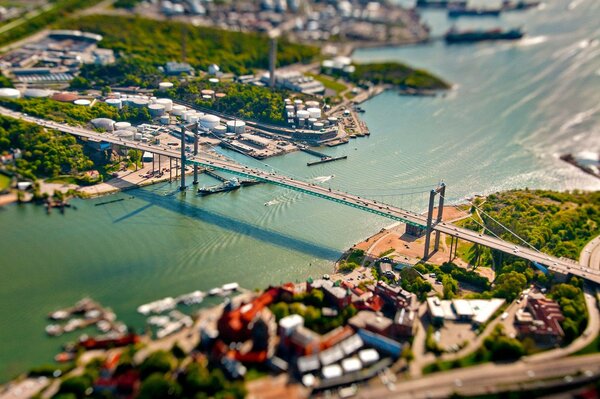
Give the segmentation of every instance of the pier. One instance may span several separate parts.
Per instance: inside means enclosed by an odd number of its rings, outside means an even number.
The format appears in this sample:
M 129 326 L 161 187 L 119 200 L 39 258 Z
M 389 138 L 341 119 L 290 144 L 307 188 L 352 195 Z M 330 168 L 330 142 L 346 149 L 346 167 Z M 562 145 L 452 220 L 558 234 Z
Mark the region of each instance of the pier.
M 317 161 L 307 162 L 307 166 L 311 166 L 334 161 L 343 159 L 347 159 L 347 155 L 336 157 L 332 157 L 309 148 L 304 146 L 298 146 L 299 149 L 304 152 L 318 157 L 321 159 Z

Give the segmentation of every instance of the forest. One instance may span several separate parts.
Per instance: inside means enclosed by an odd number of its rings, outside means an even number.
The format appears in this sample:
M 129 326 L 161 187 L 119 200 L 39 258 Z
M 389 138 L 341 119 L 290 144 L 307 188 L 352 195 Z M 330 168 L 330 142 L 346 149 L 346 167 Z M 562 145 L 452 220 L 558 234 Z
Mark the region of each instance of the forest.
M 393 62 L 387 62 L 383 63 L 355 64 L 356 71 L 348 76 L 353 83 L 360 83 L 364 81 L 371 82 L 375 84 L 389 84 L 402 89 L 433 90 L 449 89 L 450 85 L 440 78 L 427 71 L 419 69 L 414 69 L 404 64 Z
M 185 52 L 186 61 L 196 68 L 205 70 L 213 63 L 219 65 L 222 72 L 231 72 L 238 75 L 246 74 L 257 68 L 266 69 L 268 65 L 269 41 L 267 36 L 254 33 L 233 32 L 210 27 L 198 27 L 180 22 L 151 20 L 138 17 L 123 17 L 113 16 L 109 18 L 99 15 L 92 15 L 60 22 L 59 27 L 65 29 L 77 29 L 101 34 L 104 38 L 98 46 L 113 49 L 124 57 L 133 57 L 145 65 L 160 66 L 169 61 L 181 61 Z M 283 38 L 279 40 L 277 57 L 279 66 L 287 65 L 299 62 L 307 63 L 319 54 L 319 48 L 292 43 Z M 139 74 L 137 70 L 131 70 L 131 73 Z M 185 41 L 185 51 L 181 48 Z
M 75 175 L 93 168 L 93 163 L 84 153 L 82 147 L 73 136 L 64 134 L 53 130 L 48 130 L 33 124 L 6 117 L 0 115 L 0 153 L 7 152 L 12 149 L 19 148 L 22 152 L 22 157 L 16 161 L 15 168 L 8 166 L 9 170 L 17 173 L 22 176 L 33 180 L 44 177 L 55 177 L 60 175 L 69 174 Z

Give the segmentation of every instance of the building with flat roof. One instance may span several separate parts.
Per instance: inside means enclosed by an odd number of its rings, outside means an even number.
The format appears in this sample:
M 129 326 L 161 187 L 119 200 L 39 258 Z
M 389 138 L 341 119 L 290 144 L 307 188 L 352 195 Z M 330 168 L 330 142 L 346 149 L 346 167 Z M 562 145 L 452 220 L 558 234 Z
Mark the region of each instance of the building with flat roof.
M 429 297 L 427 300 L 428 312 L 432 321 L 437 324 L 442 324 L 446 321 L 454 321 L 471 322 L 479 325 L 484 323 L 505 303 L 505 299 L 495 298 L 488 300 L 467 300 L 463 299 L 447 300 L 442 300 L 437 297 Z

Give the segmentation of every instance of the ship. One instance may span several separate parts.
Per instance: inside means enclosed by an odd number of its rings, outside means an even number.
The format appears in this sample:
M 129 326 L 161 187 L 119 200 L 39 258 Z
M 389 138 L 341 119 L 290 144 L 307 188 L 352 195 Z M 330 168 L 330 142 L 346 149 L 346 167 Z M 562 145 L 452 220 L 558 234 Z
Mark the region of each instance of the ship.
M 448 17 L 454 18 L 462 16 L 490 17 L 498 17 L 503 9 L 497 8 L 472 8 L 461 6 L 454 6 L 448 9 Z
M 202 196 L 208 195 L 221 192 L 225 192 L 235 190 L 241 187 L 239 181 L 235 178 L 231 179 L 233 180 L 229 180 L 224 183 L 220 185 L 198 188 L 198 194 Z
M 512 2 L 509 0 L 502 0 L 502 11 L 513 11 L 526 10 L 532 8 L 538 7 L 541 3 L 540 1 L 525 1 L 521 0 L 516 2 Z
M 467 3 L 467 0 L 451 0 L 453 1 L 445 0 L 416 0 L 416 7 L 421 8 L 441 8 L 462 7 L 466 7 Z
M 455 43 L 474 42 L 492 40 L 516 40 L 520 39 L 524 36 L 524 32 L 520 29 L 502 30 L 498 28 L 489 30 L 472 30 L 460 31 L 453 27 L 444 36 L 445 41 L 450 44 Z

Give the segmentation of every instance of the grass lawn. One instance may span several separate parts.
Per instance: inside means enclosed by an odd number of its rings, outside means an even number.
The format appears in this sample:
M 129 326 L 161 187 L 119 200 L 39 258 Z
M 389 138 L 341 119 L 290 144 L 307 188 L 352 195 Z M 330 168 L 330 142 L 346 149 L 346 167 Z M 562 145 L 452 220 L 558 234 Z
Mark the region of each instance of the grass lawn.
M 309 74 L 309 76 L 311 76 L 316 80 L 320 81 L 326 88 L 334 91 L 337 93 L 339 93 L 347 89 L 346 85 L 337 81 L 332 78 L 323 75 L 313 74 Z
M 68 175 L 63 175 L 52 178 L 46 179 L 45 182 L 50 183 L 55 183 L 74 184 L 78 184 L 77 180 L 75 177 Z
M 10 187 L 11 179 L 11 178 L 3 174 L 0 174 L 0 192 Z

